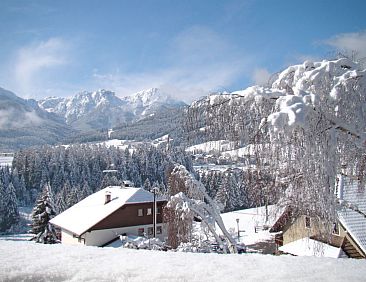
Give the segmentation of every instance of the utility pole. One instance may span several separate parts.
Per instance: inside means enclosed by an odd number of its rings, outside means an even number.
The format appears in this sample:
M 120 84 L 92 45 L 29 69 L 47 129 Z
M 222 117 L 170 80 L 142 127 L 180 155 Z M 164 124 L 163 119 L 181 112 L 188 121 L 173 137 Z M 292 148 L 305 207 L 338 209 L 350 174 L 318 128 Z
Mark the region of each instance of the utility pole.
M 238 243 L 240 240 L 240 236 L 239 223 L 239 218 L 236 219 L 237 224 L 238 236 Z
M 152 187 L 153 197 L 153 237 L 156 238 L 156 231 L 157 215 L 157 208 L 156 197 L 156 193 L 160 190 L 156 187 L 154 187 L 153 189 Z

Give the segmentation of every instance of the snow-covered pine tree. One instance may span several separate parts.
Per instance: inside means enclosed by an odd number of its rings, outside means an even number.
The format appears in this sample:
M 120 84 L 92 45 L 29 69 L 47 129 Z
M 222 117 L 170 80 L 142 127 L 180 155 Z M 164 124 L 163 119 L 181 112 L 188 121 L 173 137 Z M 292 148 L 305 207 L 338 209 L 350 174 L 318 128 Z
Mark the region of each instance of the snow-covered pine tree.
M 148 191 L 150 191 L 152 187 L 150 182 L 149 178 L 146 178 L 145 182 L 144 183 L 143 188 Z
M 58 242 L 56 237 L 56 233 L 53 227 L 48 221 L 56 214 L 52 205 L 50 186 L 47 182 L 44 187 L 42 192 L 37 200 L 32 212 L 32 226 L 31 233 L 36 235 L 31 239 L 39 243 L 49 244 L 53 244 Z
M 9 231 L 9 229 L 19 221 L 19 215 L 16 196 L 14 187 L 12 183 L 10 182 L 7 188 L 1 180 L 0 182 L 0 232 L 4 232 Z
M 22 186 L 17 169 L 16 167 L 11 173 L 11 181 L 13 184 L 15 189 L 18 202 L 20 205 L 24 204 L 25 192 L 26 192 L 25 189 L 24 182 Z
M 80 192 L 78 195 L 78 201 L 80 201 L 87 197 L 93 193 L 89 185 L 88 186 L 88 182 L 85 180 Z

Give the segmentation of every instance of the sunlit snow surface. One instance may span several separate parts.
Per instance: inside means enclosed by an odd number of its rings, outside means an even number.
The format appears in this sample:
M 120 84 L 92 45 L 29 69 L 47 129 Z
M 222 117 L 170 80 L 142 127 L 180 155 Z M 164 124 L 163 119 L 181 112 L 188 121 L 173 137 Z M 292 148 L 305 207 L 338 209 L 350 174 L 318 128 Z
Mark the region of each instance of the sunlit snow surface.
M 337 248 L 321 242 L 308 238 L 303 238 L 287 244 L 280 247 L 279 250 L 283 252 L 299 256 L 310 256 L 325 257 L 329 257 L 338 258 L 342 252 L 340 248 Z
M 0 167 L 10 166 L 11 167 L 13 159 L 12 155 L 11 157 L 8 157 L 0 156 Z
M 243 243 L 246 245 L 251 245 L 260 242 L 271 240 L 275 236 L 267 230 L 262 230 L 264 226 L 272 226 L 276 220 L 281 214 L 282 209 L 279 209 L 275 206 L 272 205 L 268 207 L 269 218 L 266 223 L 265 207 L 261 207 L 248 209 L 225 213 L 221 214 L 225 226 L 233 236 L 233 237 L 237 238 L 237 231 L 239 226 L 240 233 L 239 242 Z M 256 228 L 260 229 L 259 232 Z
M 339 259 L 283 256 L 279 257 L 268 255 L 246 254 L 242 255 L 199 254 L 187 253 L 163 252 L 139 250 L 90 247 L 82 246 L 50 245 L 44 245 L 31 242 L 17 242 L 0 240 L 0 281 L 153 281 L 311 281 L 364 281 L 366 274 L 366 265 L 364 261 L 345 259 Z
M 366 263 L 362 260 L 321 258 L 309 257 L 278 256 L 254 254 L 231 255 L 215 254 L 202 254 L 138 250 L 118 248 L 103 248 L 83 246 L 57 245 L 45 245 L 21 240 L 28 240 L 29 236 L 16 235 L 18 236 L 2 236 L 0 242 L 0 281 L 311 281 L 363 281 L 366 276 Z M 236 219 L 239 218 L 239 230 L 245 230 L 240 239 L 248 245 L 272 236 L 266 231 L 254 232 L 254 227 L 265 223 L 264 207 L 222 214 L 225 226 L 235 232 L 237 227 Z M 269 211 L 274 215 L 275 206 L 269 206 Z M 269 223 L 273 222 L 276 217 L 269 217 Z

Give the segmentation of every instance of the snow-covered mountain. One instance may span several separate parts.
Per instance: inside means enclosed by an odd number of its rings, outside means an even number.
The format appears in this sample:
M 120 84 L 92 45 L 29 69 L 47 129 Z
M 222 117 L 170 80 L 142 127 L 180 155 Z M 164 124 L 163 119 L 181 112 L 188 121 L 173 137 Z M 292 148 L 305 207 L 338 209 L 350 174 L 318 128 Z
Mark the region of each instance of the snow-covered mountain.
M 23 99 L 17 96 L 13 93 L 0 87 L 0 150 L 12 150 L 34 145 L 45 144 L 53 144 L 66 136 L 72 132 L 71 128 L 65 124 L 64 120 L 55 114 L 48 112 L 39 107 L 36 101 L 31 99 Z
M 52 112 L 64 118 L 67 123 L 79 129 L 95 129 L 112 127 L 127 122 L 137 121 L 144 117 L 166 109 L 177 108 L 186 105 L 182 102 L 174 99 L 169 95 L 163 93 L 157 88 L 142 91 L 133 95 L 121 98 L 117 97 L 114 92 L 106 90 L 100 90 L 93 92 L 81 92 L 70 98 L 63 98 L 51 97 L 38 101 L 39 106 L 49 112 Z
M 150 88 L 152 89 L 145 90 L 138 92 L 133 95 L 129 96 L 123 98 L 131 108 L 136 116 L 144 116 L 148 115 L 153 114 L 163 108 L 177 108 L 185 105 L 185 103 L 181 101 L 174 99 L 169 95 L 160 91 L 158 88 Z

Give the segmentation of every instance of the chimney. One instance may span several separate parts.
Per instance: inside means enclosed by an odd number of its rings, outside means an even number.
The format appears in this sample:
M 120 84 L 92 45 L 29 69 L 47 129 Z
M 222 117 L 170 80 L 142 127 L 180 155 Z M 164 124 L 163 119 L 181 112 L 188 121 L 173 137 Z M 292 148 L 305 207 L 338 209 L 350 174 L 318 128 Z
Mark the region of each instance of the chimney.
M 106 204 L 110 202 L 111 200 L 111 193 L 108 191 L 106 191 L 105 198 L 105 203 L 103 204 Z
M 132 182 L 128 180 L 124 180 L 123 183 L 122 188 L 134 187 L 132 186 L 134 186 L 134 182 L 133 184 Z

